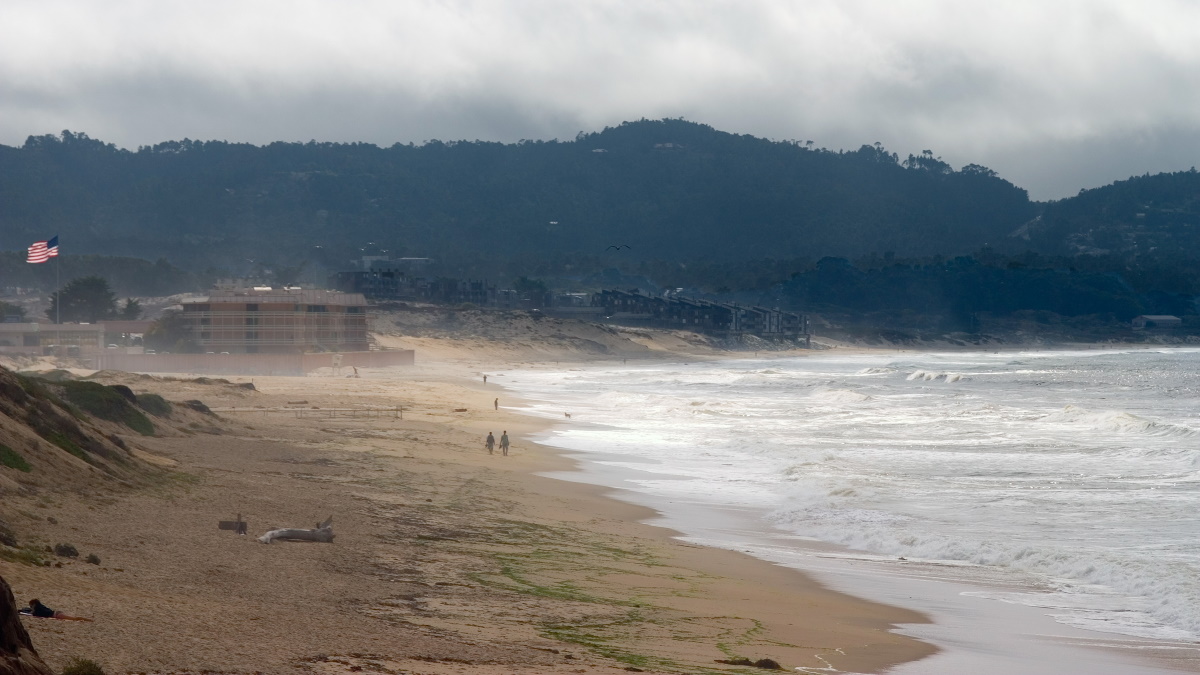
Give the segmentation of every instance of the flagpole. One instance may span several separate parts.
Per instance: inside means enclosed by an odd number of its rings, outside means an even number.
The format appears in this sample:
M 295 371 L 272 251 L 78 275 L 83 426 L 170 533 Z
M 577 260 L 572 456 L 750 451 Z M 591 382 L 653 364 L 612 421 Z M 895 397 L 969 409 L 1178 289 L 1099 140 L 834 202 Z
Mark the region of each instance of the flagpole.
M 56 260 L 55 264 L 56 272 L 55 306 L 56 308 L 56 336 L 55 340 L 58 345 L 57 351 L 61 350 L 61 292 L 60 269 L 61 264 L 59 258 L 61 256 L 55 255 Z

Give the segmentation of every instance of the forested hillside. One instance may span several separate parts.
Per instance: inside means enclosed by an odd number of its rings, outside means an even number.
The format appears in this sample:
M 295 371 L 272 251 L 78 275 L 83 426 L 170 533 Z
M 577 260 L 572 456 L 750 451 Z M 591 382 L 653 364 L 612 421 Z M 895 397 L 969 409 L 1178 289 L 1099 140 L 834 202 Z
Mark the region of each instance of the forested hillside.
M 0 217 L 10 250 L 58 233 L 66 252 L 165 258 L 188 269 L 233 268 L 253 259 L 293 265 L 306 260 L 327 268 L 339 267 L 362 251 L 392 255 L 508 259 L 580 254 L 613 255 L 608 246 L 622 246 L 619 260 L 734 260 L 894 253 L 905 256 L 966 253 L 988 243 L 999 245 L 1038 213 L 1024 191 L 977 165 L 955 170 L 928 152 L 903 159 L 875 145 L 849 153 L 815 149 L 810 143 L 780 142 L 731 134 L 681 120 L 631 122 L 571 140 L 511 144 L 431 141 L 420 146 L 281 142 L 262 147 L 216 141 L 177 141 L 126 151 L 79 133 L 32 137 L 20 148 L 0 147 Z
M 1189 171 L 1135 177 L 1106 186 L 1081 192 L 1078 196 L 1045 205 L 1040 217 L 1018 232 L 1033 248 L 1050 253 L 1116 254 L 1126 257 L 1151 257 L 1161 260 L 1191 260 L 1200 255 L 1200 174 L 1194 168 Z
M 532 141 L 513 144 L 430 141 L 419 146 L 280 142 L 265 146 L 184 140 L 126 151 L 79 133 L 32 137 L 20 148 L 0 146 L 0 219 L 5 237 L 0 266 L 5 285 L 53 289 L 59 278 L 102 276 L 122 295 L 157 295 L 204 288 L 216 276 L 248 275 L 283 284 L 303 278 L 316 284 L 362 255 L 433 257 L 428 275 L 483 279 L 506 286 L 523 277 L 560 289 L 586 291 L 608 287 L 679 288 L 716 297 L 850 316 L 876 316 L 879 322 L 970 329 L 985 314 L 1004 316 L 1025 310 L 1126 321 L 1137 313 L 1195 314 L 1200 281 L 1200 175 L 1195 171 L 1132 178 L 1043 205 L 983 166 L 971 165 L 956 170 L 928 151 L 902 158 L 874 144 L 849 153 L 815 148 L 810 142 L 776 141 L 731 134 L 681 120 L 642 120 L 564 141 Z M 21 248 L 58 233 L 64 252 L 55 265 L 24 265 Z

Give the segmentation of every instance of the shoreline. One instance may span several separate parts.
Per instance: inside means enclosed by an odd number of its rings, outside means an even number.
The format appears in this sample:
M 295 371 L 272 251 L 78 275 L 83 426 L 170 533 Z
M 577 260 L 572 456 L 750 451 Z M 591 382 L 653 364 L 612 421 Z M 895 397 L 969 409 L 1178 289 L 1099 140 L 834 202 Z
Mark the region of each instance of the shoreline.
M 687 529 L 673 526 L 662 508 L 652 499 L 641 500 L 625 498 L 621 493 L 645 495 L 597 478 L 598 466 L 581 453 L 558 447 L 541 440 L 530 441 L 552 457 L 549 466 L 527 468 L 531 477 L 546 479 L 547 492 L 578 495 L 582 491 L 606 504 L 605 510 L 625 511 L 619 517 L 667 544 L 690 549 L 682 556 L 691 562 L 686 567 L 715 569 L 722 575 L 743 578 L 752 584 L 767 587 L 773 603 L 780 600 L 775 594 L 784 587 L 798 587 L 808 596 L 833 594 L 850 599 L 851 604 L 864 603 L 866 607 L 854 607 L 855 614 L 839 618 L 863 624 L 873 629 L 903 636 L 901 626 L 920 625 L 930 622 L 930 618 L 919 610 L 864 597 L 850 589 L 837 589 L 819 579 L 809 570 L 785 565 L 727 546 L 696 542 Z M 820 663 L 794 667 L 798 672 L 889 673 L 904 665 L 917 663 L 937 654 L 941 649 L 920 638 L 915 638 L 919 644 L 900 645 L 859 655 L 838 647 L 839 658 L 820 657 Z M 534 416 L 513 407 L 517 414 L 542 422 L 542 428 L 531 432 L 527 436 L 548 434 L 556 427 L 571 421 Z M 615 364 L 592 362 L 587 367 L 602 367 Z M 528 407 L 528 401 L 518 397 L 520 407 Z M 856 615 L 865 609 L 873 611 L 870 615 Z
M 676 556 L 684 560 L 683 567 L 713 570 L 730 579 L 740 578 L 754 586 L 767 589 L 767 595 L 758 601 L 773 604 L 781 602 L 780 595 L 795 587 L 805 596 L 805 604 L 812 605 L 815 598 L 839 604 L 849 601 L 850 611 L 838 619 L 903 637 L 901 626 L 917 626 L 931 622 L 927 614 L 896 604 L 863 597 L 850 589 L 838 589 L 818 579 L 811 571 L 757 557 L 749 552 L 718 545 L 693 543 L 685 530 L 663 523 L 665 512 L 649 500 L 643 503 L 618 496 L 625 489 L 605 483 L 571 478 L 593 476 L 596 466 L 578 453 L 531 438 L 546 435 L 560 425 L 576 423 L 569 418 L 559 419 L 529 414 L 530 401 L 516 394 L 515 405 L 501 405 L 517 416 L 535 422 L 523 435 L 526 442 L 540 448 L 539 464 L 519 469 L 541 486 L 540 493 L 579 499 L 583 492 L 604 511 L 666 545 L 677 548 Z M 906 636 L 915 643 L 864 649 L 860 654 L 847 647 L 834 648 L 838 655 L 819 656 L 819 662 L 803 666 L 784 666 L 799 672 L 890 673 L 897 667 L 922 662 L 942 649 L 919 637 Z M 523 363 L 529 369 L 562 371 L 618 366 L 616 358 L 591 360 Z M 750 354 L 727 355 L 693 355 L 683 354 L 636 361 L 640 365 L 658 362 L 688 362 L 722 360 L 726 358 L 752 358 Z M 796 358 L 823 354 L 806 350 L 786 352 L 763 352 L 765 358 Z M 509 381 L 492 378 L 482 386 L 514 393 Z M 501 375 L 521 371 L 512 364 L 489 371 Z M 889 351 L 852 347 L 837 353 Z M 787 621 L 787 607 L 777 621 Z
M 69 561 L 64 570 L 25 569 L 0 561 L 0 572 L 25 595 L 66 597 L 50 606 L 109 619 L 95 631 L 40 624 L 29 626 L 42 656 L 58 667 L 68 655 L 114 657 L 115 667 L 166 673 L 186 670 L 343 673 L 356 667 L 402 673 L 576 672 L 578 666 L 602 673 L 723 671 L 717 657 L 770 658 L 817 672 L 920 673 L 944 653 L 921 623 L 941 618 L 898 599 L 862 599 L 861 586 L 732 550 L 690 542 L 651 504 L 632 504 L 603 488 L 539 474 L 587 470 L 573 453 L 545 444 L 533 451 L 526 440 L 564 421 L 525 414 L 503 378 L 482 383 L 480 374 L 512 369 L 564 370 L 617 365 L 619 359 L 569 359 L 497 364 L 488 353 L 450 347 L 421 359 L 417 368 L 364 373 L 364 378 L 229 378 L 258 384 L 259 393 L 130 375 L 133 389 L 244 406 L 303 401 L 321 409 L 351 398 L 363 404 L 399 397 L 406 407 L 403 423 L 231 413 L 222 435 L 161 440 L 163 456 L 200 482 L 169 485 L 163 495 L 108 495 L 94 502 L 64 494 L 26 511 L 55 517 L 74 533 L 95 529 L 97 535 L 70 534 L 106 560 L 101 571 Z M 245 508 L 254 525 L 290 526 L 323 516 L 327 500 L 352 516 L 334 515 L 338 546 L 284 544 L 263 546 L 207 531 L 250 491 L 260 491 Z M 168 655 L 143 648 L 144 612 L 176 604 L 198 614 L 195 621 L 172 618 L 150 632 Z M 513 457 L 489 457 L 481 447 L 482 436 L 505 427 L 515 439 Z M 319 638 L 303 646 L 263 622 L 275 611 Z M 337 592 L 298 590 L 283 581 L 328 582 L 313 570 L 336 564 L 348 569 L 330 582 Z M 263 576 L 285 562 L 276 550 L 295 551 L 309 567 L 288 563 L 283 580 Z M 251 579 L 271 590 L 250 593 L 249 608 L 230 611 L 225 597 L 241 599 Z M 750 356 L 680 354 L 639 361 L 696 361 Z M 42 524 L 34 537 L 53 544 L 65 528 Z M 125 578 L 135 572 L 163 583 L 144 591 Z M 852 354 L 842 349 L 799 354 L 764 353 L 763 358 Z M 180 564 L 169 557 L 197 555 L 200 545 L 210 547 L 195 564 Z M 154 533 L 155 527 L 189 527 L 187 536 Z M 852 352 L 887 354 L 922 350 L 856 349 Z M 160 513 L 128 514 L 131 508 L 157 508 Z M 314 607 L 328 608 L 328 616 L 307 617 Z M 231 561 L 247 556 L 262 570 Z M 128 530 L 144 541 L 120 542 Z M 131 661 L 119 660 L 120 649 L 131 650 Z M 172 513 L 182 504 L 198 513 Z M 414 642 L 394 648 L 399 635 Z M 169 627 L 183 638 L 158 634 Z M 586 624 L 587 635 L 567 628 Z M 127 559 L 146 554 L 144 565 Z M 517 572 L 495 574 L 507 564 Z
M 555 477 L 609 487 L 616 498 L 653 509 L 658 515 L 649 523 L 680 532 L 680 540 L 741 551 L 809 575 L 825 586 L 861 597 L 918 611 L 933 619 L 929 624 L 901 628 L 900 632 L 928 641 L 942 650 L 930 658 L 897 666 L 888 673 L 923 675 L 928 673 L 987 672 L 1069 673 L 1071 665 L 1087 664 L 1086 672 L 1139 673 L 1196 672 L 1200 663 L 1200 646 L 1192 642 L 1136 637 L 1118 633 L 1077 628 L 1053 620 L 1051 613 L 1035 606 L 1009 604 L 995 598 L 996 591 L 1014 591 L 1012 581 L 998 578 L 991 584 L 974 579 L 946 574 L 940 561 L 912 561 L 901 564 L 890 558 L 829 544 L 805 541 L 751 514 L 757 509 L 702 501 L 687 503 L 626 484 L 638 474 L 637 457 L 585 450 L 577 443 L 560 448 L 583 465 L 579 471 L 555 473 Z M 1010 654 L 1037 655 L 1024 662 L 1017 658 L 996 658 L 998 644 Z M 671 475 L 652 471 L 645 476 L 655 481 L 671 480 Z M 874 350 L 877 355 L 892 356 L 894 350 Z M 1053 351 L 1088 352 L 1087 348 Z M 961 628 L 964 624 L 977 626 L 975 630 Z M 1033 354 L 1048 350 L 1021 350 Z M 1143 351 L 1135 346 L 1123 351 Z M 992 591 L 992 598 L 978 597 Z M 910 571 L 925 565 L 925 571 Z M 614 461 L 624 466 L 607 466 Z M 705 515 L 689 514 L 694 509 Z M 979 640 L 980 633 L 991 639 Z
M 19 600 L 36 595 L 57 608 L 97 619 L 81 627 L 25 621 L 40 654 L 57 669 L 72 655 L 97 660 L 110 672 L 352 672 L 361 668 L 401 673 L 629 672 L 738 672 L 716 659 L 774 659 L 788 668 L 836 668 L 843 672 L 877 672 L 933 652 L 929 645 L 889 630 L 896 624 L 923 620 L 918 614 L 829 590 L 804 575 L 742 554 L 675 541 L 672 532 L 641 523 L 654 512 L 538 473 L 575 468 L 572 460 L 554 449 L 524 440 L 552 423 L 491 405 L 503 389 L 475 378 L 471 363 L 455 362 L 348 378 L 232 378 L 234 385 L 109 374 L 115 384 L 245 411 L 227 414 L 214 432 L 145 439 L 143 447 L 173 466 L 155 487 L 88 496 L 65 491 L 0 506 L 27 542 L 67 540 L 103 559 L 99 567 L 68 559 L 60 569 L 0 563 Z M 299 526 L 333 513 L 336 544 L 262 544 L 215 529 L 212 521 L 243 513 L 255 536 L 268 527 Z M 404 419 L 323 417 L 317 410 L 398 399 L 405 407 Z M 506 428 L 515 439 L 512 456 L 489 455 L 480 447 L 483 435 Z M 307 414 L 254 412 L 301 401 Z M 255 393 L 235 385 L 253 379 Z
M 661 497 L 615 484 L 631 473 L 586 466 L 577 472 L 554 472 L 553 477 L 606 487 L 615 498 L 650 510 L 657 515 L 646 523 L 675 532 L 677 541 L 744 554 L 805 575 L 824 587 L 870 601 L 919 612 L 928 621 L 894 626 L 895 632 L 922 640 L 937 648 L 936 652 L 917 660 L 900 663 L 885 670 L 890 675 L 958 675 L 964 672 L 1001 675 L 1017 672 L 1033 675 L 1057 675 L 1064 672 L 1110 673 L 1114 675 L 1165 675 L 1176 672 L 1195 672 L 1200 653 L 1200 647 L 1193 643 L 1133 637 L 1116 633 L 1080 629 L 1058 622 L 1042 608 L 1005 602 L 994 597 L 1007 592 L 1030 591 L 994 570 L 989 580 L 962 574 L 944 561 L 911 559 L 903 561 L 834 544 L 802 538 L 766 524 L 761 509 L 701 502 L 689 504 L 685 514 Z M 587 465 L 586 453 L 570 452 Z

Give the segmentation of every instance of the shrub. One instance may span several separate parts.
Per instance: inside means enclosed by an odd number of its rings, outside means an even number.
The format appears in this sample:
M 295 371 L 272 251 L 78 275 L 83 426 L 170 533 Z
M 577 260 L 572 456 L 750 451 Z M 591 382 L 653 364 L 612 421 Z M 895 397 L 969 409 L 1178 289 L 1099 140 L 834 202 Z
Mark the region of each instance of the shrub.
M 6 546 L 15 548 L 17 545 L 17 541 L 15 535 L 6 527 L 0 524 L 0 543 Z
M 79 554 L 78 550 L 73 545 L 66 543 L 61 543 L 54 546 L 54 553 L 61 557 L 66 557 L 77 558 Z
M 154 426 L 143 413 L 132 406 L 123 394 L 116 389 L 95 382 L 74 381 L 62 383 L 65 399 L 91 415 L 122 424 L 144 435 L 154 435 Z
M 27 547 L 15 548 L 0 548 L 0 560 L 12 562 L 26 565 L 39 566 L 50 564 L 42 558 L 42 553 L 35 548 Z
M 52 431 L 44 435 L 44 438 L 54 444 L 73 455 L 89 463 L 93 462 L 92 458 L 66 435 L 57 431 Z
M 105 674 L 100 664 L 93 660 L 76 657 L 73 657 L 62 670 L 62 675 L 105 675 Z
M 0 444 L 0 466 L 3 466 L 16 469 L 20 471 L 28 473 L 32 470 L 31 465 L 20 455 L 6 445 Z
M 93 553 L 88 555 L 85 560 L 87 563 L 95 565 L 101 565 L 101 560 L 97 555 Z
M 184 405 L 193 410 L 210 415 L 215 415 L 202 401 L 196 400 L 189 400 L 182 403 Z
M 115 384 L 108 387 L 119 394 L 129 402 L 133 404 L 137 404 L 137 398 L 133 391 L 127 385 Z
M 75 376 L 67 370 L 59 369 L 52 369 L 54 370 L 39 372 L 29 372 L 25 374 L 48 381 L 55 382 L 60 382 L 75 379 Z
M 166 417 L 170 415 L 172 411 L 172 407 L 170 403 L 160 395 L 154 394 L 141 394 L 136 396 L 137 405 L 143 410 L 158 417 Z

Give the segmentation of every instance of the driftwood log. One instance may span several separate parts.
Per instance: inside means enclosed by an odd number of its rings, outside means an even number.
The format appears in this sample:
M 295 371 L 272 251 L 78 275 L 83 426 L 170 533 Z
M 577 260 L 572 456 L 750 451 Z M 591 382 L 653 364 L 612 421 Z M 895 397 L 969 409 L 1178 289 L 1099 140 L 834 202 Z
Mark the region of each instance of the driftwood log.
M 264 544 L 269 544 L 276 540 L 292 540 L 331 543 L 334 537 L 332 530 L 332 515 L 325 522 L 317 524 L 316 528 L 312 529 L 287 528 L 271 530 L 257 539 Z
M 29 636 L 19 617 L 15 599 L 11 589 L 6 581 L 0 576 L 0 675 L 53 675 L 53 671 L 42 661 L 32 644 Z

